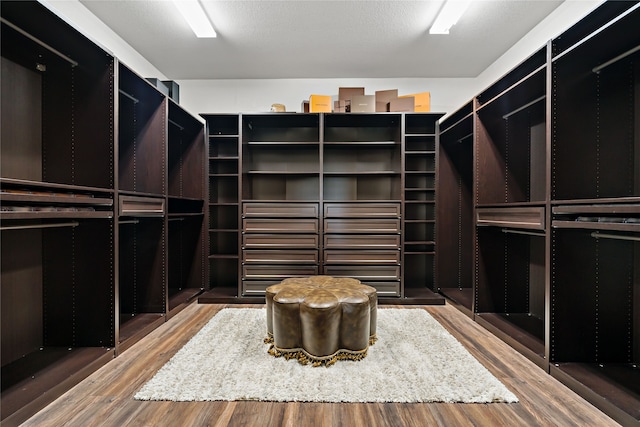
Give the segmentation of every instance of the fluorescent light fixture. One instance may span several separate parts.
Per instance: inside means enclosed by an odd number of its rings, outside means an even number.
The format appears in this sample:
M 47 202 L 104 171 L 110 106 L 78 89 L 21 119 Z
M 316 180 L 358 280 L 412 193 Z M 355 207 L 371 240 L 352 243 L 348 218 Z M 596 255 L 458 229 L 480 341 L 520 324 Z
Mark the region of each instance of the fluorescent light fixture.
M 471 0 L 446 0 L 445 4 L 444 4 L 429 31 L 430 34 L 448 34 L 451 27 L 457 23 L 457 22 L 466 10 L 471 2 Z
M 198 38 L 215 38 L 217 35 L 204 9 L 198 0 L 174 0 L 173 2 Z

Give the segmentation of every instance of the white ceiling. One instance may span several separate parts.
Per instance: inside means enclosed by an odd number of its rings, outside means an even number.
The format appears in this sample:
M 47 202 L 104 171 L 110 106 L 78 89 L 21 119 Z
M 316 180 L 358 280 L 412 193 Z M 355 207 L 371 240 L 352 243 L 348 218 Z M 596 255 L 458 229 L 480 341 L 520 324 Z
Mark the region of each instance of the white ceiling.
M 165 0 L 79 0 L 96 16 L 170 79 L 329 78 L 476 77 L 563 2 L 563 0 L 475 0 L 449 35 L 430 35 L 427 30 L 442 5 L 442 0 L 405 1 L 401 0 L 338 0 L 201 0 L 219 35 L 213 39 L 197 39 L 172 3 Z

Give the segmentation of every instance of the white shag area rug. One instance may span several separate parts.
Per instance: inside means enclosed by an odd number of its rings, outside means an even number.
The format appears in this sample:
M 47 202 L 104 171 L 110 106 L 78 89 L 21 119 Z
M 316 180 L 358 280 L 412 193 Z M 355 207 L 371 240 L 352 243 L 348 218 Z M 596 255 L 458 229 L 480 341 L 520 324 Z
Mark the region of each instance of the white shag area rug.
M 266 335 L 266 308 L 225 308 L 218 313 L 169 361 L 134 396 L 138 400 L 203 401 L 231 401 L 236 400 L 322 402 L 460 402 L 469 403 L 518 402 L 517 398 L 427 312 L 421 309 L 378 309 L 377 342 L 369 348 L 367 357 L 360 361 L 339 361 L 330 367 L 302 365 L 295 359 L 276 358 L 268 354 L 269 345 L 262 342 Z

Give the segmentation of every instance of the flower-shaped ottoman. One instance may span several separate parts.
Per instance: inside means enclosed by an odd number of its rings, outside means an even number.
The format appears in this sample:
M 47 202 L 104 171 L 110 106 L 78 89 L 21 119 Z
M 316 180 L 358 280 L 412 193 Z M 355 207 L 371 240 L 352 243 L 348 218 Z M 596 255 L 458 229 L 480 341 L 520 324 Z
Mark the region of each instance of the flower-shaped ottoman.
M 328 366 L 339 360 L 360 360 L 366 356 L 368 347 L 376 341 L 377 297 L 375 288 L 362 284 L 359 280 L 351 278 L 336 278 L 329 276 L 310 276 L 312 277 L 289 278 L 266 289 L 267 327 L 268 336 L 264 341 L 272 344 L 269 353 L 277 357 L 283 356 L 288 359 L 295 358 L 301 363 L 306 364 L 310 362 L 315 366 L 323 365 Z

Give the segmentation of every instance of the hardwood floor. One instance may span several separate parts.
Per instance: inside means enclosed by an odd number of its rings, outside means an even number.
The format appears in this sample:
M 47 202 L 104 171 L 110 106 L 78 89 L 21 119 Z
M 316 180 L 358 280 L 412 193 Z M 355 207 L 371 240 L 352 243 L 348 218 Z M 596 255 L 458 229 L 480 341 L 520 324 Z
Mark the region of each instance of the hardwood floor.
M 226 305 L 194 303 L 21 425 L 42 427 L 53 426 L 233 426 L 418 426 L 599 426 L 618 426 L 615 422 L 449 304 L 423 307 L 457 338 L 463 345 L 520 399 L 518 404 L 400 404 L 396 403 L 366 404 L 277 403 L 248 401 L 226 402 L 146 402 L 133 400 L 134 393 L 213 316 Z M 260 307 L 260 305 L 247 305 L 243 307 Z M 205 365 L 193 369 L 208 369 Z

